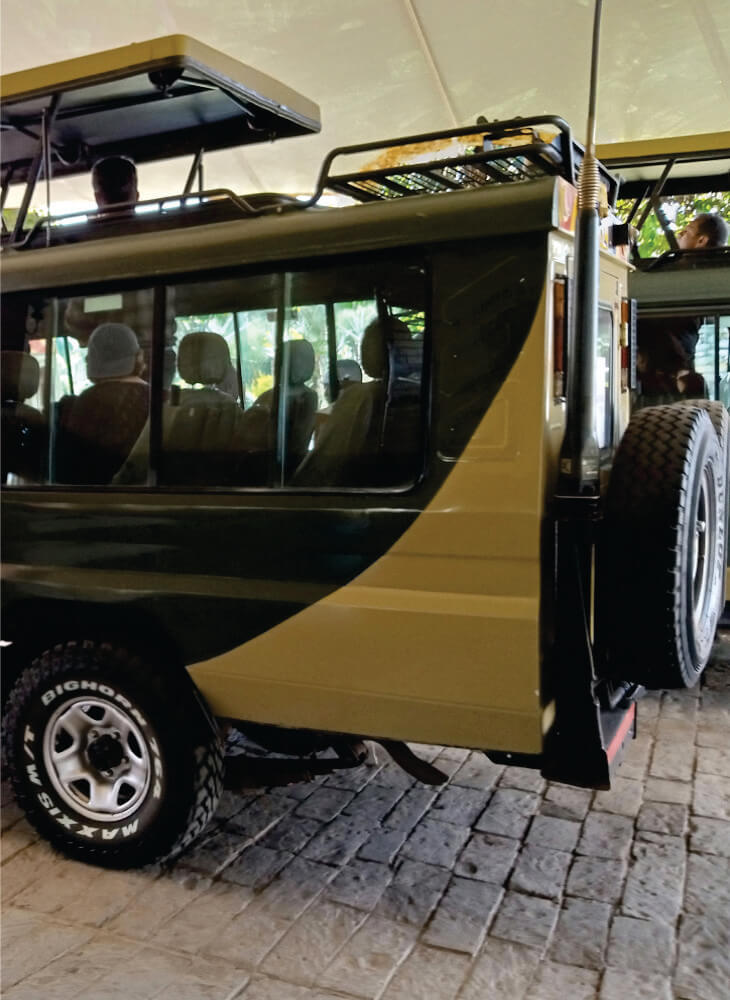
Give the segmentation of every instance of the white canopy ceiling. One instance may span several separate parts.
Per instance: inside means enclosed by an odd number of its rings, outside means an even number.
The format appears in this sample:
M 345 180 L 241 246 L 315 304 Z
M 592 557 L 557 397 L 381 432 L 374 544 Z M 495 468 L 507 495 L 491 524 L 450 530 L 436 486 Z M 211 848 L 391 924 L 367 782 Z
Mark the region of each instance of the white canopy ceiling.
M 481 114 L 490 119 L 553 113 L 568 119 L 580 139 L 586 115 L 593 0 L 123 0 L 3 0 L 0 17 L 3 74 L 166 34 L 185 33 L 279 79 L 320 104 L 323 124 L 321 135 L 212 154 L 206 160 L 206 187 L 229 187 L 240 192 L 266 190 L 302 193 L 311 191 L 323 156 L 333 146 L 468 124 Z M 718 131 L 730 129 L 730 0 L 604 0 L 598 107 L 598 142 L 610 142 Z M 140 173 L 142 197 L 154 197 L 180 190 L 189 165 L 164 163 L 145 166 Z M 90 193 L 86 178 L 57 182 L 53 196 L 60 201 L 89 201 Z

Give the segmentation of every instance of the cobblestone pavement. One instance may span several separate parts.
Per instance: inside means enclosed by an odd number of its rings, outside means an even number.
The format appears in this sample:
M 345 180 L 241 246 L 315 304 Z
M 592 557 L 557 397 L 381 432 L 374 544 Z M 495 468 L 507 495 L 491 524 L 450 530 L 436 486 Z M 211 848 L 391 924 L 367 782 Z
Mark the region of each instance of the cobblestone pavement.
M 452 776 L 441 790 L 418 785 L 380 754 L 377 762 L 306 784 L 244 794 L 226 793 L 207 835 L 172 868 L 112 873 L 64 860 L 38 841 L 10 799 L 3 810 L 3 996 L 8 1000 L 328 1000 L 339 997 L 387 1000 L 728 1000 L 730 981 L 730 637 L 726 637 L 700 691 L 650 695 L 639 704 L 640 728 L 611 791 L 595 793 L 543 781 L 535 771 L 494 766 L 478 753 L 429 746 L 419 750 Z

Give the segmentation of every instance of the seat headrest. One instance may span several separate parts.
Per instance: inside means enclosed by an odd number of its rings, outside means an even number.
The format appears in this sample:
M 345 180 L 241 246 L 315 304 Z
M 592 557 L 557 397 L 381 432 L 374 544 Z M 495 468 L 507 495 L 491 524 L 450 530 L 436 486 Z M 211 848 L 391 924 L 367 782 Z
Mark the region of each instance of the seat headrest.
M 283 346 L 282 366 L 285 371 L 288 364 L 288 383 L 292 386 L 302 385 L 312 377 L 315 364 L 315 355 L 313 347 L 309 341 L 301 339 L 286 341 Z
M 37 392 L 40 378 L 40 370 L 37 360 L 28 353 L 22 351 L 2 350 L 0 362 L 2 401 L 21 402 L 31 397 Z
M 219 334 L 206 331 L 188 333 L 183 337 L 178 350 L 178 370 L 182 379 L 189 384 L 216 385 L 223 382 L 231 364 L 228 346 L 224 338 Z
M 366 375 L 374 379 L 381 379 L 386 377 L 388 373 L 388 361 L 394 345 L 405 339 L 410 339 L 410 331 L 406 324 L 394 317 L 389 317 L 384 321 L 379 318 L 374 320 L 365 328 L 361 344 L 361 357 L 362 367 Z
M 336 362 L 336 371 L 338 380 L 341 386 L 344 383 L 362 383 L 362 369 L 357 361 L 350 359 L 341 359 Z

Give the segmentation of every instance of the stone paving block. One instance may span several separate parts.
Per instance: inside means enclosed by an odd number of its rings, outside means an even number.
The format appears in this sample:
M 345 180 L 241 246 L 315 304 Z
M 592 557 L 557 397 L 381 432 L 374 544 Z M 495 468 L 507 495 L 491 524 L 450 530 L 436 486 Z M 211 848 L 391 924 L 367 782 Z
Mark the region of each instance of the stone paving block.
M 538 807 L 539 797 L 533 793 L 511 788 L 498 788 L 493 794 L 486 809 L 475 824 L 475 830 L 518 839 L 522 837 Z
M 730 750 L 726 747 L 698 747 L 697 751 L 696 766 L 697 771 L 701 773 L 730 777 Z
M 725 913 L 730 921 L 730 859 L 707 854 L 690 854 L 688 860 L 684 904 L 684 912 L 700 915 L 714 912 Z
M 16 820 L 13 825 L 3 831 L 0 855 L 3 865 L 24 850 L 38 841 L 39 837 L 28 823 L 24 819 Z
M 282 870 L 257 899 L 257 905 L 276 916 L 291 920 L 296 919 L 326 887 L 328 883 L 336 874 L 336 869 L 299 856 Z
M 90 927 L 73 927 L 61 924 L 42 915 L 7 907 L 3 916 L 2 927 L 2 991 L 8 990 L 22 979 L 31 975 L 70 949 L 77 948 L 91 937 L 93 932 Z
M 510 891 L 505 895 L 490 933 L 492 937 L 502 938 L 544 951 L 547 946 L 558 917 L 559 907 L 554 901 Z
M 317 820 L 292 814 L 277 824 L 257 842 L 259 846 L 279 851 L 298 853 L 322 828 L 323 824 Z
M 611 789 L 607 791 L 600 791 L 596 793 L 593 801 L 592 810 L 599 812 L 606 812 L 634 818 L 638 814 L 643 798 L 643 782 L 620 775 L 611 779 Z
M 381 785 L 370 783 L 345 805 L 343 812 L 347 815 L 359 818 L 363 825 L 374 826 L 380 823 L 385 816 L 389 813 L 404 794 L 403 790 L 396 786 Z
M 512 788 L 540 794 L 544 788 L 546 783 L 537 769 L 507 766 L 499 780 L 499 786 L 503 788 Z
M 299 805 L 298 800 L 293 796 L 271 793 L 260 796 L 253 800 L 242 810 L 234 815 L 225 825 L 232 831 L 237 831 L 239 837 L 244 841 L 257 839 L 261 837 Z
M 383 821 L 383 827 L 388 830 L 401 830 L 409 833 L 426 813 L 437 794 L 437 789 L 427 786 L 419 786 L 409 790 L 399 800 L 392 810 Z
M 346 863 L 370 837 L 371 827 L 365 817 L 341 814 L 328 824 L 311 840 L 306 844 L 301 853 L 303 857 L 331 865 L 341 865 Z
M 344 947 L 320 980 L 320 988 L 339 990 L 347 994 L 371 1000 L 380 995 L 398 967 L 414 945 L 417 933 L 414 927 L 371 915 Z
M 522 849 L 508 885 L 511 890 L 555 900 L 560 900 L 572 857 L 570 853 L 535 846 L 528 843 Z
M 636 844 L 634 851 L 635 856 L 630 865 L 622 901 L 622 913 L 628 916 L 673 923 L 681 910 L 685 868 L 685 859 L 674 852 L 668 853 L 659 846 L 652 844 Z
M 100 870 L 74 861 L 67 861 L 57 856 L 54 862 L 45 869 L 42 886 L 33 881 L 22 891 L 16 894 L 13 902 L 16 906 L 51 915 L 58 912 L 68 904 L 72 904 L 79 894 L 84 894 L 92 883 L 100 877 Z
M 698 817 L 693 817 L 690 822 L 690 851 L 719 855 L 730 858 L 730 821 Z
M 211 887 L 212 883 L 209 878 L 186 872 L 181 869 L 149 883 L 112 919 L 106 924 L 106 929 L 139 941 L 148 941 L 162 924 L 191 903 Z
M 326 822 L 335 818 L 354 797 L 352 792 L 336 788 L 323 786 L 318 788 L 303 802 L 298 805 L 295 813 L 299 816 L 304 816 Z
M 686 806 L 675 803 L 644 803 L 637 818 L 637 829 L 666 834 L 673 836 L 682 836 L 686 833 L 688 812 Z
M 91 938 L 76 948 L 72 948 L 22 980 L 17 989 L 18 995 L 34 1000 L 76 1000 L 80 991 L 95 983 L 110 971 L 124 962 L 131 963 L 142 946 L 138 943 L 113 934 L 107 935 L 101 934 Z M 11 998 L 16 994 L 16 990 L 12 988 L 6 997 Z
M 247 986 L 243 991 L 236 994 L 235 1000 L 317 1000 L 318 994 L 309 988 L 282 981 L 281 979 L 263 976 L 255 973 L 251 978 Z
M 459 750 L 459 748 L 450 748 L 446 747 L 432 763 L 442 772 L 450 779 L 456 774 L 464 762 L 467 758 L 463 755 L 458 757 L 451 753 L 452 750 Z
M 194 953 L 206 950 L 211 942 L 216 941 L 220 933 L 249 903 L 253 896 L 252 891 L 230 883 L 214 883 L 203 895 L 194 899 L 186 906 L 164 921 L 157 931 L 149 937 L 151 943 L 160 947 L 174 948 L 179 951 Z
M 671 981 L 669 977 L 632 969 L 621 969 L 607 968 L 605 972 L 601 986 L 599 1000 L 673 1000 Z
M 607 959 L 607 965 L 623 969 L 630 968 L 642 972 L 668 975 L 671 971 L 674 959 L 674 931 L 668 924 L 658 920 L 645 920 L 627 916 L 616 916 L 613 921 L 610 931 Z
M 471 826 L 484 809 L 492 792 L 482 790 L 448 785 L 436 798 L 430 808 L 429 818 L 436 819 L 461 827 L 467 827 Z
M 678 960 L 674 979 L 677 996 L 694 1000 L 726 1000 L 730 992 L 730 914 L 726 913 L 722 917 L 706 914 L 700 915 L 685 915 L 680 927 Z
M 261 794 L 253 794 L 249 796 L 241 793 L 230 790 L 224 790 L 219 800 L 214 817 L 215 822 L 222 821 L 226 821 L 231 819 L 254 801 Z
M 677 865 L 684 865 L 686 861 L 687 849 L 686 839 L 680 836 L 676 836 L 645 830 L 637 830 L 631 853 L 633 857 L 643 856 L 648 851 L 659 852 L 676 861 Z
M 471 837 L 456 863 L 454 870 L 457 875 L 499 885 L 505 883 L 515 862 L 520 846 L 520 841 L 491 834 L 473 833 Z
M 382 786 L 386 786 L 398 787 L 404 792 L 416 784 L 416 779 L 413 778 L 397 764 L 389 758 L 387 754 L 383 751 L 385 756 L 386 762 L 374 778 L 374 782 Z
M 34 885 L 39 886 L 44 884 L 49 873 L 53 871 L 58 863 L 58 857 L 42 842 L 30 846 L 12 857 L 1 866 L 1 884 L 3 905 L 6 905 L 18 895 L 28 890 Z
M 492 763 L 484 754 L 475 750 L 462 764 L 451 780 L 451 785 L 481 789 L 485 791 L 491 791 L 503 772 L 503 767 Z
M 462 992 L 459 996 L 460 1000 L 523 1000 L 539 966 L 541 958 L 541 950 L 520 944 L 489 937 L 472 968 Z
M 222 880 L 259 891 L 269 884 L 280 870 L 286 865 L 292 861 L 295 855 L 289 852 L 273 850 L 254 844 L 245 849 L 235 860 L 224 868 L 220 876 Z
M 310 986 L 317 982 L 336 955 L 366 918 L 366 914 L 328 900 L 320 900 L 313 907 L 306 920 L 298 920 L 268 955 L 260 967 L 262 971 L 295 983 Z
M 396 830 L 390 831 L 378 829 L 374 832 L 360 849 L 357 855 L 362 859 L 390 865 L 408 836 L 407 830 Z
M 594 1000 L 598 986 L 599 974 L 591 969 L 578 967 L 553 961 L 543 963 L 538 970 L 536 978 L 526 995 L 526 1000 Z
M 622 859 L 627 857 L 633 836 L 633 823 L 629 817 L 607 813 L 603 814 L 596 814 L 590 813 L 585 821 L 582 835 L 577 846 L 577 853 L 594 857 L 614 859 Z
M 542 815 L 537 815 L 533 820 L 528 833 L 527 844 L 563 851 L 573 851 L 576 845 L 581 831 L 580 823 L 572 820 Z
M 411 834 L 401 850 L 401 856 L 416 861 L 448 868 L 452 868 L 469 835 L 469 828 L 446 823 L 426 817 Z
M 479 948 L 503 895 L 503 889 L 484 882 L 454 877 L 450 883 L 421 939 L 425 944 L 474 955 Z
M 650 770 L 650 775 L 655 777 L 673 780 L 688 781 L 692 779 L 694 764 L 694 749 L 683 742 L 678 743 L 671 741 L 656 741 L 652 756 Z
M 393 873 L 387 864 L 376 863 L 357 859 L 352 861 L 330 882 L 325 891 L 325 896 L 330 900 L 368 912 L 374 908 L 383 892 L 393 877 Z
M 697 774 L 695 779 L 692 808 L 694 814 L 719 819 L 730 819 L 730 784 L 724 777 L 717 775 Z
M 701 718 L 699 723 L 695 740 L 698 747 L 711 747 L 723 749 L 727 747 L 727 730 L 725 726 L 712 725 L 708 724 Z
M 540 813 L 547 816 L 578 821 L 582 821 L 588 813 L 593 795 L 590 790 L 573 787 L 556 783 L 549 783 L 543 801 L 540 806 Z
M 193 979 L 184 979 L 166 986 L 160 993 L 155 994 L 154 1000 L 227 1000 L 231 995 L 230 989 L 217 985 L 205 984 Z M 246 984 L 248 977 L 247 974 L 238 985 L 239 989 Z M 237 997 L 241 996 L 240 992 L 237 992 Z
M 604 966 L 604 959 L 612 910 L 611 904 L 575 898 L 568 898 L 561 911 L 550 949 L 550 958 L 563 964 L 580 966 L 588 969 L 601 970 Z
M 223 926 L 219 927 L 218 933 L 206 945 L 204 951 L 206 955 L 222 959 L 248 970 L 256 968 L 284 935 L 292 926 L 292 920 L 263 909 L 258 900 L 248 907 L 245 911 Z
M 614 904 L 622 897 L 624 881 L 628 868 L 627 860 L 599 858 L 588 856 L 578 856 L 574 860 L 568 879 L 566 891 L 569 895 Z
M 79 885 L 77 895 L 66 902 L 58 911 L 59 918 L 71 923 L 85 924 L 100 927 L 117 915 L 142 891 L 149 881 L 143 872 L 123 872 L 106 870 L 101 872 L 97 878 L 86 884 Z
M 469 969 L 470 959 L 466 955 L 456 954 L 419 944 L 413 949 L 403 964 L 399 968 L 379 1000 L 455 1000 Z
M 203 873 L 210 876 L 215 876 L 236 859 L 249 842 L 238 830 L 220 829 L 208 837 L 192 845 L 189 851 L 185 852 L 178 862 L 179 866 L 194 871 Z
M 692 798 L 692 782 L 683 782 L 651 777 L 646 780 L 644 791 L 644 798 L 646 802 L 676 803 L 682 805 L 689 805 Z
M 417 862 L 404 861 L 397 870 L 391 883 L 382 894 L 375 910 L 376 914 L 391 921 L 404 922 L 419 927 L 424 926 L 443 894 L 451 874 L 442 868 Z
M 646 776 L 653 747 L 653 739 L 646 734 L 646 719 L 645 714 L 647 706 L 643 702 L 639 709 L 639 719 L 638 723 L 641 735 L 628 743 L 620 765 L 619 774 L 622 778 L 641 780 Z

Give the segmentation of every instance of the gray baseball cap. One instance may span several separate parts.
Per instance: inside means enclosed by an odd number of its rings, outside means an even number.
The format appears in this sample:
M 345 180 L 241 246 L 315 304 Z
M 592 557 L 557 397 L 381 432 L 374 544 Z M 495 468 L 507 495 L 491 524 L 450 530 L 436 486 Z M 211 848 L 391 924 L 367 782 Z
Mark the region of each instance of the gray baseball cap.
M 140 348 L 137 336 L 131 328 L 123 324 L 110 322 L 102 324 L 93 331 L 89 339 L 86 362 L 88 378 L 121 377 L 131 375 L 134 371 L 136 358 Z

